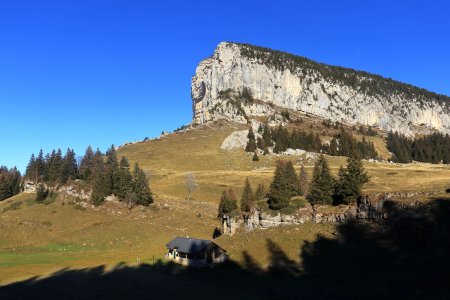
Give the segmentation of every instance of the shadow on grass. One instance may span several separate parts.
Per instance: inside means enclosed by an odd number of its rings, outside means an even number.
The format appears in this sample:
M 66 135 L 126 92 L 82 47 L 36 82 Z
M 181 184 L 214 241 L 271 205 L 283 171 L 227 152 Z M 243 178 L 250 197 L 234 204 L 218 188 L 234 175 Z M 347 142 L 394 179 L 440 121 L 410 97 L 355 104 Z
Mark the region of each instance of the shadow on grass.
M 266 269 L 259 266 L 249 253 L 243 253 L 244 262 L 241 266 L 232 261 L 214 268 L 201 270 L 181 269 L 175 265 L 162 263 L 132 267 L 120 263 L 114 270 L 106 272 L 104 266 L 78 270 L 62 270 L 45 279 L 32 279 L 0 287 L 0 299 L 195 299 L 450 299 L 450 199 L 436 199 L 429 204 L 409 210 L 398 216 L 382 223 L 358 223 L 350 222 L 339 226 L 336 239 L 320 237 L 314 242 L 306 242 L 301 250 L 302 266 L 289 258 L 279 246 L 268 239 L 267 246 L 270 253 L 270 264 Z

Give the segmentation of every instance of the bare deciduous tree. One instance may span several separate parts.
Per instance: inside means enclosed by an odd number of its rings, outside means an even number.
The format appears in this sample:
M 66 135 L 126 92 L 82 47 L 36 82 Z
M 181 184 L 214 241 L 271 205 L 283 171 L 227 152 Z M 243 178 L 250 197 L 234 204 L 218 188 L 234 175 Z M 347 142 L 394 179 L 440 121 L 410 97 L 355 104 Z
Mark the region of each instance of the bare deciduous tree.
M 198 184 L 196 180 L 195 175 L 191 172 L 187 172 L 185 175 L 186 184 L 186 188 L 188 192 L 188 200 L 190 200 L 193 192 L 198 189 Z

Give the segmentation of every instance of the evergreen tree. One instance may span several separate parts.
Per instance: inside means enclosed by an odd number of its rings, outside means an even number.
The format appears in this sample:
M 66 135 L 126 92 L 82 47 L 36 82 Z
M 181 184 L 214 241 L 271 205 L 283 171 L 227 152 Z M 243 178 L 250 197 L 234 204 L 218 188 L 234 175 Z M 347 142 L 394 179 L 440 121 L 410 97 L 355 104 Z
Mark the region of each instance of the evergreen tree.
M 60 149 L 56 150 L 58 151 L 53 150 L 51 154 L 47 163 L 47 170 L 48 170 L 45 177 L 47 182 L 51 185 L 55 185 L 63 180 L 61 174 L 63 158 L 62 157 L 62 153 Z
M 35 182 L 39 182 L 42 181 L 46 171 L 46 167 L 44 158 L 43 151 L 44 150 L 40 149 L 38 156 L 36 159 L 35 164 L 36 164 L 35 169 Z
M 144 205 L 142 206 L 147 206 L 153 203 L 153 198 L 152 193 L 150 189 L 147 177 L 144 171 L 139 167 L 138 163 L 136 163 L 134 167 L 133 176 L 132 187 L 132 191 L 136 194 L 136 198 L 137 204 Z
M 5 166 L 0 166 L 0 201 L 11 197 L 20 193 L 21 189 L 21 185 L 22 177 L 19 171 L 15 167 L 10 169 Z
M 36 191 L 36 202 L 41 203 L 46 199 L 49 193 L 49 191 L 45 186 L 45 185 L 41 183 L 39 184 L 38 185 Z
M 336 189 L 336 194 L 341 201 L 346 204 L 350 204 L 355 202 L 361 195 L 362 186 L 369 181 L 369 177 L 367 173 L 364 168 L 362 161 L 357 157 L 353 155 L 347 159 L 347 165 L 345 169 L 341 168 L 339 172 L 339 178 Z
M 257 148 L 263 150 L 267 147 L 266 146 L 264 140 L 263 141 L 262 137 L 258 137 L 257 140 Z
M 334 188 L 334 179 L 332 176 L 326 160 L 322 154 L 315 164 L 314 168 L 313 173 L 312 181 L 307 195 L 307 199 L 312 205 L 319 204 L 332 204 L 333 199 L 332 199 Z
M 297 195 L 298 195 L 298 179 L 295 170 L 291 161 L 281 161 L 277 161 L 274 177 L 270 187 L 269 198 L 268 204 L 271 209 L 280 209 L 284 207 L 288 206 L 291 197 Z
M 222 217 L 229 214 L 238 208 L 236 198 L 234 191 L 230 188 L 227 192 L 225 189 L 222 193 L 219 203 L 218 213 L 218 217 Z
M 36 162 L 35 156 L 36 155 L 32 154 L 26 169 L 25 176 L 28 179 L 36 182 L 37 181 L 37 177 Z
M 120 172 L 116 151 L 114 145 L 113 145 L 107 150 L 106 155 L 105 174 L 103 175 L 107 178 L 105 182 L 106 183 L 107 182 L 106 186 L 108 190 L 108 195 L 117 193 L 118 191 L 118 187 L 116 187 L 116 186 L 120 180 Z
M 248 178 L 247 178 L 245 182 L 243 193 L 241 199 L 240 208 L 242 212 L 250 212 L 250 210 L 254 207 L 255 203 L 255 198 L 250 184 Z
M 259 158 L 256 151 L 255 151 L 253 156 L 252 161 L 259 161 Z
M 250 126 L 249 131 L 247 137 L 248 138 L 248 142 L 245 149 L 246 152 L 255 152 L 257 148 L 254 132 L 253 134 L 252 126 L 251 128 Z
M 263 127 L 262 136 L 262 141 L 265 147 L 272 147 L 273 145 L 271 130 L 268 124 L 269 123 L 265 123 Z
M 94 152 L 90 145 L 88 146 L 82 159 L 80 164 L 79 173 L 80 178 L 86 181 L 89 181 L 94 167 Z
M 121 201 L 125 201 L 127 197 L 131 197 L 132 187 L 132 183 L 133 179 L 129 169 L 130 165 L 126 157 L 122 157 L 120 161 L 119 168 L 117 171 L 115 178 L 114 189 L 113 194 L 117 196 Z
M 256 200 L 262 200 L 267 196 L 267 192 L 265 187 L 263 183 L 260 183 L 257 188 L 256 193 L 255 191 L 255 196 Z
M 307 195 L 308 191 L 308 178 L 306 169 L 304 165 L 302 163 L 299 176 L 299 194 L 300 196 L 304 196 Z
M 62 160 L 60 176 L 60 182 L 63 184 L 68 183 L 66 182 L 70 179 L 75 179 L 77 176 L 78 172 L 78 168 L 76 159 L 76 155 L 73 149 L 67 149 L 67 151 L 63 159 Z

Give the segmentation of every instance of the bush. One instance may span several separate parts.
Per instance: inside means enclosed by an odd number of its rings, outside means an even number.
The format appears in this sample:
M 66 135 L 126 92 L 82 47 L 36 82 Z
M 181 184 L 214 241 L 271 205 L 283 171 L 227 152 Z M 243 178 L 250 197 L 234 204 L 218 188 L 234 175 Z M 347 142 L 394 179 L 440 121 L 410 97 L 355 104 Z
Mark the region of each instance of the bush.
M 42 184 L 39 184 L 36 190 L 36 202 L 41 203 L 46 199 L 49 194 L 49 190 Z
M 305 198 L 305 197 L 300 196 L 296 196 L 296 197 L 291 198 L 290 205 L 294 206 L 298 208 L 302 208 L 306 207 L 307 202 Z
M 282 214 L 289 215 L 294 214 L 296 211 L 297 213 L 298 207 L 293 205 L 289 205 L 289 206 L 284 207 L 280 209 L 280 213 Z
M 447 188 L 446 191 L 446 193 L 450 193 L 450 188 Z
M 54 202 L 55 202 L 55 201 L 57 197 L 57 193 L 53 192 L 55 191 L 50 191 L 48 195 L 44 201 L 41 202 L 45 205 L 48 205 Z

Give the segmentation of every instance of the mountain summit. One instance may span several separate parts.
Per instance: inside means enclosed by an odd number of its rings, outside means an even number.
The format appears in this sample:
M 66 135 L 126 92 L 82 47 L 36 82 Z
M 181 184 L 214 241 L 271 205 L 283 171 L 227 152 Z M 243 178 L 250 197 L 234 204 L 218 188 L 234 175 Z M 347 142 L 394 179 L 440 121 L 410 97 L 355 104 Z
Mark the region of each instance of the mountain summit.
M 391 130 L 410 135 L 435 131 L 450 133 L 450 98 L 407 84 L 365 72 L 315 62 L 306 58 L 265 48 L 245 44 L 222 42 L 217 47 L 212 56 L 200 62 L 192 79 L 193 124 L 201 124 L 223 118 L 239 123 L 247 123 L 251 117 L 270 116 L 275 119 L 277 114 L 284 109 L 297 111 L 336 121 L 342 121 L 352 124 L 361 124 L 379 127 L 387 131 Z

